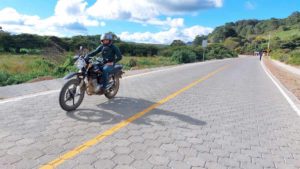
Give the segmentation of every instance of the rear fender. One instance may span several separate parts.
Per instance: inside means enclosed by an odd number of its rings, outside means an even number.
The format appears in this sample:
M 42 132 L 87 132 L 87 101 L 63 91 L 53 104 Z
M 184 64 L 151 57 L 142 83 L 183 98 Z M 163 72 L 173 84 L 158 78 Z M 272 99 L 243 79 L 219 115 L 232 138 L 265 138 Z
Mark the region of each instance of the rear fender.
M 123 66 L 118 64 L 116 65 L 115 65 L 113 70 L 113 74 L 115 74 L 115 76 L 122 78 L 122 74 L 124 74 L 123 70 L 122 72 Z

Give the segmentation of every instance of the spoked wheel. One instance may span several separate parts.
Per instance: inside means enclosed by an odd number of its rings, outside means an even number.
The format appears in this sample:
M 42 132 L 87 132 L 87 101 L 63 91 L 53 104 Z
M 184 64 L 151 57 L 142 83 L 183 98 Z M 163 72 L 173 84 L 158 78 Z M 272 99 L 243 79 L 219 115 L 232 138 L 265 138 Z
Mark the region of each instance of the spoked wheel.
M 105 97 L 109 99 L 111 99 L 115 97 L 115 96 L 118 92 L 120 84 L 119 77 L 115 76 L 112 76 L 109 82 L 109 83 L 113 83 L 113 85 L 109 90 L 109 92 L 105 93 Z
M 79 107 L 83 100 L 85 92 L 85 90 L 84 88 L 80 88 L 79 83 L 81 82 L 77 79 L 71 79 L 64 85 L 60 92 L 59 99 L 60 107 L 66 111 L 70 111 L 74 110 Z

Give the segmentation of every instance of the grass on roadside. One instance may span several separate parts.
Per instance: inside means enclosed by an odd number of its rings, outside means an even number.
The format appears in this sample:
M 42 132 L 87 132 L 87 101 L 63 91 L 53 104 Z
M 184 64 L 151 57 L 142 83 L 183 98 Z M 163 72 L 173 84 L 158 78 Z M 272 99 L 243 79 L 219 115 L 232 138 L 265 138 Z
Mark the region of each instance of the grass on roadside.
M 0 86 L 23 83 L 36 78 L 45 76 L 58 77 L 62 76 L 64 72 L 63 71 L 59 71 L 60 66 L 58 66 L 58 64 L 53 63 L 50 61 L 38 55 L 24 55 L 4 54 L 0 54 Z
M 164 66 L 174 65 L 177 64 L 176 62 L 171 59 L 171 57 L 163 57 L 159 56 L 155 57 L 140 57 L 124 56 L 122 60 L 121 59 L 120 64 L 123 64 L 126 71 L 132 68 L 135 69 L 140 69 L 157 67 Z M 133 63 L 134 62 L 136 63 Z
M 29 65 L 36 61 L 41 60 L 41 57 L 37 55 L 17 55 L 8 53 L 6 54 L 0 54 L 0 71 L 5 71 L 9 73 L 18 73 L 31 72 L 32 67 Z
M 37 78 L 42 79 L 45 77 L 49 78 L 53 77 L 54 78 L 61 77 L 71 71 L 76 71 L 76 68 L 74 68 L 71 56 L 71 54 L 66 58 L 64 63 L 58 64 L 43 58 L 41 55 L 27 55 L 5 54 L 0 54 L 0 86 L 10 85 L 17 84 L 25 82 L 30 81 Z M 124 65 L 125 70 L 128 70 L 132 68 L 137 69 L 150 68 L 162 66 L 174 65 L 177 63 L 168 57 L 137 57 L 125 56 L 120 63 Z
M 278 60 L 285 63 L 298 66 L 300 65 L 300 48 L 299 50 L 295 50 L 291 52 L 286 52 L 282 50 L 277 50 L 273 52 L 272 53 L 271 55 L 272 59 Z

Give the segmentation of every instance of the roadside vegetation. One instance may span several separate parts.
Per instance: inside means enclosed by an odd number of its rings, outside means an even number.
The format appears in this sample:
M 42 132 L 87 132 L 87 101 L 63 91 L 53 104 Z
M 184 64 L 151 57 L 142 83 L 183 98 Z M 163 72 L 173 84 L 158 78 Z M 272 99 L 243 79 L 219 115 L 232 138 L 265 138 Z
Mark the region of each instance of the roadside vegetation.
M 37 81 L 40 79 L 48 79 L 62 77 L 70 71 L 76 71 L 72 57 L 77 53 L 80 46 L 84 46 L 84 52 L 87 53 L 96 48 L 99 44 L 99 39 L 100 35 L 90 36 L 76 36 L 69 38 L 62 38 L 51 36 L 41 36 L 29 34 L 23 34 L 15 35 L 5 32 L 0 32 L 0 86 L 15 84 L 31 81 Z M 124 64 L 125 70 L 149 68 L 201 61 L 203 60 L 203 50 L 201 46 L 202 40 L 203 37 L 197 36 L 190 46 L 179 40 L 175 40 L 169 45 L 147 44 L 124 42 L 115 35 L 115 45 L 119 47 L 121 52 L 124 56 L 123 60 L 119 63 Z M 204 60 L 215 59 L 220 59 L 226 57 L 237 57 L 237 54 L 233 51 L 220 44 L 210 44 L 207 49 Z
M 226 47 L 240 54 L 252 54 L 256 51 L 263 51 L 267 52 L 268 48 L 269 37 L 270 35 L 270 54 L 273 59 L 279 60 L 288 64 L 296 65 L 300 65 L 300 12 L 294 12 L 288 17 L 283 19 L 279 19 L 273 18 L 265 20 L 239 20 L 241 21 L 227 23 L 223 26 L 217 27 L 208 37 L 209 41 L 213 43 L 223 43 L 225 47 Z

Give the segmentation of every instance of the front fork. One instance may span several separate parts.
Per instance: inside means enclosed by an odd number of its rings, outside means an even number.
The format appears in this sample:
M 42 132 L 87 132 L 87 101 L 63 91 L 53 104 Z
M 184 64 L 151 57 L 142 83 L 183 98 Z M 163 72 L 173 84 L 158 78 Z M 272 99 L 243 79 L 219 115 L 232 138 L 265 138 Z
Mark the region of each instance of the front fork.
M 79 87 L 81 91 L 85 91 L 87 82 L 86 83 L 87 79 L 87 78 L 84 77 L 86 76 L 79 75 L 78 74 L 77 79 L 79 82 Z

